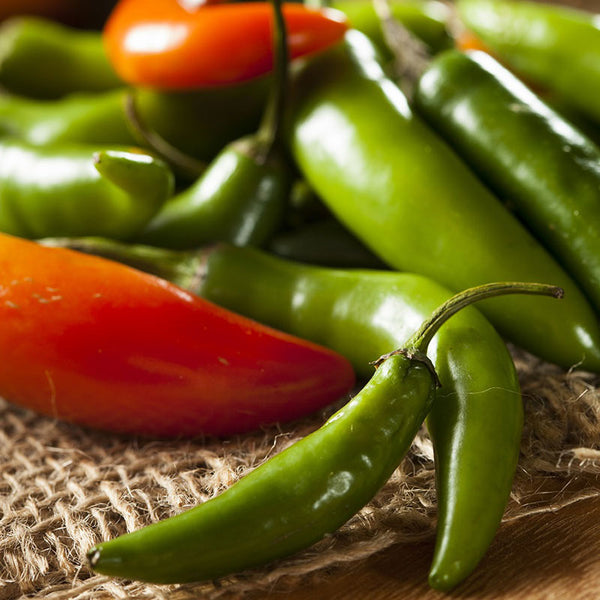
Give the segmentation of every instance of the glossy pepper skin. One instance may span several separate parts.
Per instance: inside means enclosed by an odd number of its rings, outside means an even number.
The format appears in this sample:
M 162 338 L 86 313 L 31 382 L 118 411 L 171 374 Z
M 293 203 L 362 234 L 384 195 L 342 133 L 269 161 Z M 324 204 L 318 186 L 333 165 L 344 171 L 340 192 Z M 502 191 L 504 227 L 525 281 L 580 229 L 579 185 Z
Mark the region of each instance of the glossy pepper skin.
M 282 223 L 292 179 L 291 172 L 286 162 L 278 158 L 263 164 L 258 164 L 253 155 L 252 139 L 236 141 L 222 150 L 196 182 L 169 200 L 138 236 L 137 241 L 167 248 L 182 249 L 194 248 L 208 242 L 222 241 L 242 245 L 263 246 Z
M 567 368 L 577 365 L 596 371 L 600 370 L 600 346 L 598 322 L 588 302 L 565 271 L 484 186 L 453 151 L 413 112 L 397 86 L 383 74 L 371 43 L 358 32 L 350 30 L 344 44 L 306 62 L 296 79 L 290 99 L 288 134 L 290 150 L 307 181 L 342 222 L 385 262 L 396 269 L 425 274 L 453 291 L 492 280 L 550 281 L 565 288 L 565 302 L 540 305 L 534 299 L 514 296 L 486 302 L 480 307 L 500 332 L 516 344 L 549 361 Z
M 172 193 L 174 184 L 172 172 L 164 162 L 138 149 L 122 147 L 83 146 L 79 145 L 42 148 L 27 145 L 19 141 L 5 139 L 0 141 L 0 231 L 22 237 L 33 238 L 51 235 L 99 235 L 119 239 L 127 239 L 142 229 Z
M 218 245 L 208 250 L 181 253 L 149 247 L 118 244 L 111 240 L 45 240 L 47 244 L 66 244 L 80 251 L 98 254 L 156 274 L 229 309 L 277 328 L 328 346 L 348 358 L 360 378 L 369 378 L 373 373 L 372 358 L 405 344 L 410 335 L 431 312 L 451 296 L 449 291 L 425 277 L 407 273 L 319 268 L 281 259 L 254 249 Z M 441 327 L 427 353 L 434 363 L 441 384 L 428 419 L 428 426 L 434 441 L 438 503 L 438 533 L 431 580 L 434 587 L 448 589 L 456 585 L 472 572 L 492 541 L 505 509 L 519 453 L 523 413 L 519 385 L 513 362 L 502 339 L 479 311 L 469 306 Z
M 188 10 L 175 0 L 120 0 L 111 14 L 104 28 L 105 47 L 112 64 L 123 80 L 131 84 L 164 89 L 184 89 L 219 86 L 246 81 L 268 73 L 273 66 L 272 21 L 272 10 L 269 2 L 253 2 L 202 6 L 194 10 Z M 300 4 L 288 3 L 284 7 L 286 26 L 289 32 L 289 53 L 292 58 L 318 52 L 335 43 L 342 37 L 347 27 L 343 14 L 338 11 L 311 9 Z
M 466 54 L 451 51 L 436 57 L 421 79 L 414 97 L 415 107 L 473 167 L 509 205 L 558 259 L 579 284 L 600 313 L 600 149 L 543 102 L 514 76 L 489 55 L 479 52 Z
M 142 119 L 173 145 L 183 151 L 202 160 L 210 160 L 229 142 L 256 130 L 264 106 L 269 80 L 262 78 L 248 83 L 227 88 L 186 92 L 156 92 L 145 89 L 136 90 L 136 105 Z M 127 90 L 119 89 L 96 93 L 78 93 L 53 101 L 38 101 L 14 95 L 0 95 L 0 132 L 37 145 L 44 145 L 68 142 L 111 144 L 128 144 L 139 143 L 126 118 L 124 108 Z
M 0 305 L 0 349 L 4 357 L 0 369 L 0 394 L 8 400 L 47 415 L 91 427 L 126 433 L 159 436 L 227 435 L 246 431 L 268 423 L 302 416 L 346 395 L 353 385 L 354 375 L 349 363 L 334 352 L 274 330 L 234 314 L 161 279 L 103 259 L 62 249 L 50 248 L 11 236 L 0 235 L 1 300 Z
M 36 100 L 9 93 L 0 95 L 0 134 L 20 139 L 27 143 L 39 146 L 64 143 L 131 144 L 135 142 L 134 137 L 130 131 L 123 115 L 124 90 L 119 89 L 96 93 L 78 93 L 56 100 Z
M 0 85 L 12 93 L 40 99 L 56 99 L 71 93 L 83 91 L 98 92 L 119 87 L 123 85 L 111 66 L 101 45 L 98 33 L 75 29 L 43 18 L 22 16 L 5 21 L 0 27 Z
M 506 65 L 531 82 L 559 93 L 575 107 L 596 121 L 600 121 L 600 107 L 596 99 L 600 96 L 600 27 L 596 15 L 571 8 L 524 1 L 504 0 L 459 0 L 457 7 L 462 22 Z

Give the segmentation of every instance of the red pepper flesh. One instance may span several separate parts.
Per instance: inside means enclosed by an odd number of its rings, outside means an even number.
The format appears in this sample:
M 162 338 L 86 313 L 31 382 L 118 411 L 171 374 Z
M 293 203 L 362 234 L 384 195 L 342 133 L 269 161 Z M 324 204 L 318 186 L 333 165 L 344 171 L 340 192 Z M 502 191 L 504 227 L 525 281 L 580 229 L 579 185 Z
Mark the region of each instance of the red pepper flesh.
M 108 260 L 58 248 L 49 248 L 0 233 L 0 397 L 47 415 L 104 430 L 158 436 L 227 435 L 247 431 L 268 423 L 292 419 L 310 413 L 346 395 L 354 384 L 354 373 L 348 361 L 332 351 L 269 328 L 216 306 L 158 278 Z
M 133 85 L 143 85 L 163 89 L 182 89 L 220 86 L 245 81 L 269 72 L 273 64 L 273 10 L 269 2 L 256 2 L 225 4 L 211 4 L 187 11 L 177 0 L 121 0 L 113 10 L 104 28 L 105 47 L 115 70 L 124 81 Z M 316 9 L 289 2 L 283 8 L 287 28 L 290 57 L 294 58 L 320 51 L 341 40 L 348 27 L 344 14 L 331 9 Z

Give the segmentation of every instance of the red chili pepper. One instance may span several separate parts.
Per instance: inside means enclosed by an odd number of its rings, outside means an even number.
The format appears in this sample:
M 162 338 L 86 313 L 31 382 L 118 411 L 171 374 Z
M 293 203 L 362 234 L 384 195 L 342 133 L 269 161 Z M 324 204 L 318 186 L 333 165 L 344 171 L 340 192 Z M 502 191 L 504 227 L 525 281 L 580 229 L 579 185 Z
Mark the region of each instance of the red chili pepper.
M 347 360 L 330 350 L 269 328 L 209 303 L 166 281 L 107 260 L 61 249 L 50 248 L 0 233 L 0 397 L 47 415 L 96 428 L 130 433 L 166 436 L 209 434 L 226 435 L 250 430 L 264 424 L 300 417 L 346 395 L 354 383 L 354 374 Z
M 247 80 L 269 72 L 273 63 L 273 10 L 269 2 L 222 4 L 211 4 L 187 11 L 177 0 L 120 0 L 105 25 L 104 36 L 106 49 L 114 68 L 123 80 L 134 85 L 145 85 L 165 89 L 180 89 L 226 85 Z M 290 57 L 294 58 L 322 50 L 340 40 L 348 27 L 345 16 L 340 12 L 328 9 L 315 9 L 289 2 L 283 9 L 287 28 Z

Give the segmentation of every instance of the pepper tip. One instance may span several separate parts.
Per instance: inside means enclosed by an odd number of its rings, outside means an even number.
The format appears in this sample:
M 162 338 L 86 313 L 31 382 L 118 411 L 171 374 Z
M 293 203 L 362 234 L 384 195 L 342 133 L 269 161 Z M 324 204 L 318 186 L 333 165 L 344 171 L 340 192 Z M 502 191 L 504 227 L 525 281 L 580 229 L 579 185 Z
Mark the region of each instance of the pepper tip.
M 101 551 L 97 546 L 93 546 L 86 554 L 89 565 L 93 570 L 98 562 L 100 557 Z

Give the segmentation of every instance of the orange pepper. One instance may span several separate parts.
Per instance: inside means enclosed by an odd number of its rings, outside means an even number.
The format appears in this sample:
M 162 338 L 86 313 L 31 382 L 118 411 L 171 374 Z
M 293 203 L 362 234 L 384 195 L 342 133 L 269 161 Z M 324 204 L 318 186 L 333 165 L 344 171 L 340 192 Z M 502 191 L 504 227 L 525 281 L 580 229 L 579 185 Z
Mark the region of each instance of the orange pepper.
M 160 436 L 225 435 L 251 430 L 261 425 L 300 417 L 346 395 L 354 384 L 354 373 L 348 361 L 333 351 L 256 323 L 195 296 L 162 279 L 105 259 L 59 248 L 49 248 L 18 238 L 0 233 L 0 373 L 0 397 L 44 414 L 80 424 L 113 431 Z
M 248 80 L 270 72 L 273 64 L 273 10 L 269 2 L 223 4 L 214 2 L 187 10 L 183 5 L 175 0 L 121 0 L 111 14 L 104 28 L 104 39 L 108 55 L 116 71 L 124 81 L 134 85 L 143 85 L 163 89 L 180 89 L 221 86 Z M 290 57 L 294 58 L 320 51 L 341 40 L 348 27 L 345 16 L 336 10 L 310 8 L 300 4 L 288 3 L 283 8 L 287 30 Z

